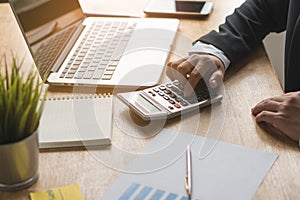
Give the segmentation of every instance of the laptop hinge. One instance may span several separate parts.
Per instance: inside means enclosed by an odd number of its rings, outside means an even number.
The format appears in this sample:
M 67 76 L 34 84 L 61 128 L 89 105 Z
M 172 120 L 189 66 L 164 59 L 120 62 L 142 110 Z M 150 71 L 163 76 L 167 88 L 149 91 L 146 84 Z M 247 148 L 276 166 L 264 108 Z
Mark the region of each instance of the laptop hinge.
M 62 52 L 60 54 L 58 58 L 54 64 L 51 70 L 51 72 L 57 72 L 67 56 L 69 52 L 70 52 L 78 38 L 82 32 L 85 27 L 81 22 L 72 36 Z

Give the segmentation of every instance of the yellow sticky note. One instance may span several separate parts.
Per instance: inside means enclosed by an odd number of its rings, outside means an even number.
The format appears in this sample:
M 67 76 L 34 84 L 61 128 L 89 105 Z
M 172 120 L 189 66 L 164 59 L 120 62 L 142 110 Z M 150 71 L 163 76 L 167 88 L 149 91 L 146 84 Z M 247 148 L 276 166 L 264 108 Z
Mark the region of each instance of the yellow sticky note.
M 83 197 L 80 191 L 80 189 L 78 185 L 76 184 L 72 185 L 59 188 L 52 189 L 39 192 L 30 193 L 30 196 L 31 200 L 83 200 Z

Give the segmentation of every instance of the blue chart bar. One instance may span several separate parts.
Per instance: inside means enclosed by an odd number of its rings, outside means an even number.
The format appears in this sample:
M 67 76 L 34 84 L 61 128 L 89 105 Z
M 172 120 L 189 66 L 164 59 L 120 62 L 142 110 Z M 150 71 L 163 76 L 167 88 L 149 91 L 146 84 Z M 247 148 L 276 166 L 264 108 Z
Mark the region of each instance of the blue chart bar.
M 148 199 L 153 200 L 175 200 L 179 197 L 178 194 L 172 193 L 167 193 L 166 192 L 166 191 L 159 189 L 155 189 L 157 190 L 153 191 L 153 188 L 148 186 L 141 187 L 141 184 L 136 183 L 132 183 L 124 192 L 119 198 L 119 200 L 128 200 L 132 199 L 137 200 L 143 200 L 147 198 Z M 189 200 L 189 198 L 188 197 L 182 196 L 180 200 Z M 164 195 L 165 193 L 167 194 L 165 195 Z
M 161 196 L 162 197 L 165 192 L 165 191 L 159 189 L 155 191 L 155 192 L 150 199 L 151 200 L 160 200 Z
M 171 193 L 167 196 L 166 200 L 175 200 L 176 199 L 178 195 L 173 193 Z
M 119 199 L 120 200 L 128 200 L 138 188 L 140 185 L 141 184 L 132 183 L 122 195 Z
M 135 198 L 135 200 L 144 200 L 150 192 L 152 189 L 151 187 L 145 186 L 138 194 Z
M 182 197 L 181 200 L 190 200 L 190 198 L 186 197 Z

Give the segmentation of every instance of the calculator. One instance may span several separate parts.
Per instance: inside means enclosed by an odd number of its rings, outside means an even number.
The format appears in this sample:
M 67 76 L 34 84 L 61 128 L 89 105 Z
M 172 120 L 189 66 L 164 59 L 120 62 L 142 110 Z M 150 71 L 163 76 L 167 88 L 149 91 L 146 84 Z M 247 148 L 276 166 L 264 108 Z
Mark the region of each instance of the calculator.
M 191 97 L 185 98 L 183 90 L 185 87 L 176 80 L 175 81 L 163 84 L 149 88 L 139 91 L 120 93 L 117 96 L 130 108 L 144 120 L 148 121 L 151 120 L 167 119 L 172 118 L 209 105 L 213 103 L 220 102 L 223 96 L 217 92 L 213 90 L 209 90 L 206 85 L 204 81 L 200 81 L 195 88 L 195 93 Z

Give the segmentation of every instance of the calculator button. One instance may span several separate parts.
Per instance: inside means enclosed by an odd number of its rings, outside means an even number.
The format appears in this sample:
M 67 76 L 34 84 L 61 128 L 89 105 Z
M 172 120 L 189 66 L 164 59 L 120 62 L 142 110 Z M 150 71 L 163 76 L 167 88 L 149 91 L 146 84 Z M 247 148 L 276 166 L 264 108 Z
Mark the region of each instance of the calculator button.
M 175 103 L 174 106 L 175 107 L 177 108 L 181 108 L 180 104 Z
M 209 99 L 209 94 L 205 94 L 202 96 L 206 99 Z
M 167 89 L 165 90 L 164 91 L 165 94 L 170 94 L 171 92 L 171 91 Z
M 174 104 L 175 104 L 175 101 L 171 100 L 169 100 L 169 103 Z
M 177 97 L 176 99 L 175 97 L 175 101 L 179 102 L 183 101 L 181 98 Z
M 153 96 L 153 97 L 157 95 L 151 91 L 147 92 Z
M 159 87 L 160 90 L 165 90 L 167 88 L 163 85 L 162 85 L 160 86 Z
M 179 90 L 177 87 L 174 87 L 170 88 L 173 92 L 177 93 Z
M 168 106 L 169 109 L 173 110 L 175 108 L 172 106 Z
M 172 88 L 173 87 L 172 83 L 167 83 L 169 84 L 166 84 L 167 89 L 168 88 Z
M 155 92 L 159 92 L 159 89 L 157 88 L 153 88 L 154 93 Z
M 172 93 L 168 95 L 172 98 L 177 98 L 177 96 L 173 93 Z
M 179 103 L 183 106 L 187 106 L 189 104 L 185 101 L 183 101 Z
M 183 96 L 184 95 L 183 91 L 180 90 L 176 92 L 179 96 Z
M 191 104 L 197 103 L 198 101 L 201 101 L 201 96 L 200 99 L 197 98 L 196 100 L 195 98 L 191 98 L 187 100 Z M 197 100 L 199 100 L 197 101 Z
M 165 100 L 169 100 L 171 99 L 167 96 L 163 96 L 163 97 Z
M 161 91 L 157 93 L 161 96 L 164 96 L 164 93 Z
M 206 100 L 201 96 L 198 96 L 197 98 L 198 102 Z
M 185 87 L 181 84 L 180 83 L 177 87 L 181 90 L 185 89 L 183 88 Z

